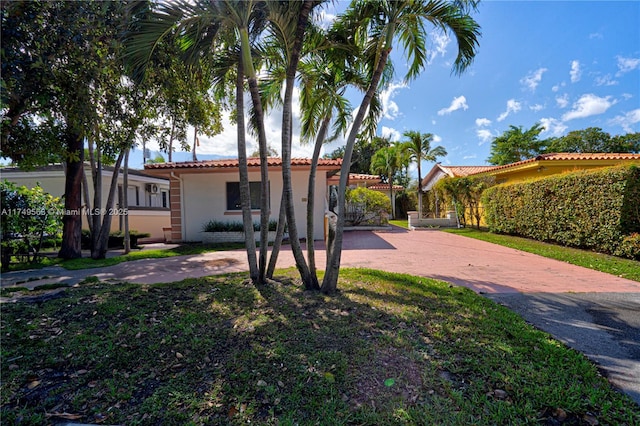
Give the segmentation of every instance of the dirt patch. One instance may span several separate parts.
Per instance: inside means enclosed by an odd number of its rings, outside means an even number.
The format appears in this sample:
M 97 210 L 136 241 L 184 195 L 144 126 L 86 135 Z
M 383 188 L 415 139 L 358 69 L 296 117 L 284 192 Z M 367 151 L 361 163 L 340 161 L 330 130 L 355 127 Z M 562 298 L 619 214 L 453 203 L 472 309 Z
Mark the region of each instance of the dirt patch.
M 222 259 L 218 259 L 206 261 L 204 265 L 206 267 L 216 268 L 227 267 L 241 263 L 237 259 L 229 258 L 224 258 Z
M 392 399 L 401 399 L 409 403 L 413 403 L 417 401 L 422 391 L 423 383 L 421 374 L 423 369 L 418 363 L 407 356 L 400 348 L 384 348 L 372 352 L 369 367 L 361 370 L 354 387 L 354 393 L 350 396 L 350 400 L 355 409 L 363 405 L 379 406 Z

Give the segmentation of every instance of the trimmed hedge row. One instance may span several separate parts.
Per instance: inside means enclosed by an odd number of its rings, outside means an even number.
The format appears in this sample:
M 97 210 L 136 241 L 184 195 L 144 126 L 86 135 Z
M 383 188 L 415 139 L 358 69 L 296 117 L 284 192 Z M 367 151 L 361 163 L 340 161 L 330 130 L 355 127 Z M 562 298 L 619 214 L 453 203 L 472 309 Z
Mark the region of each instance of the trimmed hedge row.
M 486 221 L 491 232 L 519 235 L 524 237 L 638 259 L 640 254 L 640 167 L 627 165 L 611 168 L 574 172 L 529 182 L 501 185 L 487 189 L 483 194 Z

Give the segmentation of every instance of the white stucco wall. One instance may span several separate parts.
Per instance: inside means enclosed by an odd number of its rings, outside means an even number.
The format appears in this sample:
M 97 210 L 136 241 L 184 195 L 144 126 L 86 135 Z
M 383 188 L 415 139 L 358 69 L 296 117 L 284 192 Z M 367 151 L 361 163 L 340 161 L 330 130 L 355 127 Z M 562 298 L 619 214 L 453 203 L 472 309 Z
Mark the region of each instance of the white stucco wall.
M 204 224 L 211 220 L 234 222 L 242 222 L 241 211 L 227 211 L 226 206 L 226 182 L 239 182 L 237 170 L 230 172 L 199 173 L 188 174 L 183 172 L 180 176 L 181 180 L 183 241 L 202 241 L 203 237 L 201 232 Z M 297 227 L 300 239 L 306 236 L 306 221 L 308 170 L 292 171 L 293 187 L 293 197 L 295 206 Z M 319 171 L 316 181 L 316 199 L 314 211 L 314 239 L 324 239 L 324 217 L 326 186 L 325 171 Z M 271 209 L 270 218 L 277 221 L 282 193 L 282 176 L 280 170 L 274 170 L 269 172 L 270 186 L 270 203 Z M 259 171 L 249 173 L 249 181 L 254 182 L 261 180 Z M 260 213 L 256 210 L 253 215 L 255 223 L 260 220 Z
M 63 169 L 38 171 L 4 170 L 0 169 L 0 179 L 13 182 L 20 186 L 32 188 L 39 184 L 45 191 L 54 196 L 59 197 L 64 196 L 65 180 Z M 163 238 L 163 227 L 170 227 L 170 215 L 169 208 L 156 210 L 144 209 L 135 210 L 136 206 L 135 201 L 130 199 L 129 204 L 131 208 L 129 215 L 130 229 L 149 233 L 152 238 Z M 129 174 L 129 187 L 137 187 L 139 207 L 155 207 L 160 208 L 161 204 L 162 191 L 166 191 L 167 203 L 169 198 L 169 185 L 168 180 L 154 177 Z M 106 202 L 111 182 L 112 172 L 105 169 L 103 173 L 102 186 L 102 199 L 103 207 Z M 122 228 L 119 216 L 113 215 L 111 225 L 111 231 L 116 231 Z M 85 169 L 89 185 L 89 196 L 93 202 L 93 180 L 89 169 Z M 160 191 L 156 194 L 151 194 L 146 191 L 146 186 L 150 183 L 156 184 Z M 88 229 L 87 216 L 83 215 L 83 229 Z M 118 196 L 116 191 L 113 211 L 117 211 Z M 121 186 L 123 178 L 121 174 L 118 181 Z M 85 205 L 84 192 L 82 196 Z

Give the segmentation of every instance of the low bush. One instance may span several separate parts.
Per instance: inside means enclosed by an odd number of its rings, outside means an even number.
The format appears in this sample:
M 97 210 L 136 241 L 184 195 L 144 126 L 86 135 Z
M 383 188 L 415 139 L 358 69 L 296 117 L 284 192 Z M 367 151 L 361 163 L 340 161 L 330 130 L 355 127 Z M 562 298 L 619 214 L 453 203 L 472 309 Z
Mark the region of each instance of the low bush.
M 236 221 L 227 221 L 211 220 L 205 223 L 202 228 L 202 232 L 244 232 L 244 227 L 242 222 Z M 277 227 L 277 220 L 270 220 L 268 228 L 269 231 L 276 231 Z M 257 222 L 253 222 L 253 227 L 256 232 L 260 230 L 260 224 Z
M 372 190 L 363 187 L 359 187 L 348 191 L 346 195 L 347 207 L 347 218 L 353 226 L 362 225 L 386 225 L 388 222 L 388 218 L 391 211 L 391 203 L 388 196 L 380 192 Z
M 486 190 L 483 195 L 487 224 L 492 232 L 518 235 L 539 240 L 633 258 L 640 256 L 638 238 L 632 235 L 640 230 L 640 169 L 636 166 L 620 166 L 611 168 L 574 172 L 529 182 L 495 186 Z

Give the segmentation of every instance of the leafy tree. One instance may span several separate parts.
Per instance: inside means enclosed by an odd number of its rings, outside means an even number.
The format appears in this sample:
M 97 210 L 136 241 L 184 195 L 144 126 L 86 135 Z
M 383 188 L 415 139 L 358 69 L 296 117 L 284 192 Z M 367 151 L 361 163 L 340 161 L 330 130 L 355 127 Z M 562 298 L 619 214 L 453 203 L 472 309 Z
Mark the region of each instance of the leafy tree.
M 389 199 L 391 200 L 392 208 L 391 216 L 395 219 L 395 206 L 393 192 L 393 181 L 395 174 L 403 167 L 402 158 L 402 150 L 400 144 L 394 144 L 385 147 L 376 152 L 372 158 L 371 165 L 371 173 L 380 174 L 387 182 L 389 186 Z
M 45 237 L 55 237 L 60 235 L 62 230 L 62 219 L 63 205 L 59 198 L 52 196 L 44 191 L 39 185 L 30 189 L 24 186 L 18 187 L 14 184 L 5 180 L 0 183 L 0 200 L 2 207 L 2 218 L 1 222 L 2 234 L 2 270 L 7 272 L 12 254 L 19 254 L 26 257 L 28 262 L 33 263 L 37 260 Z
M 4 3 L 2 7 L 2 57 L 3 155 L 24 160 L 39 163 L 50 158 L 33 149 L 33 155 L 21 147 L 30 146 L 30 140 L 22 139 L 28 127 L 37 134 L 47 133 L 38 131 L 38 123 L 47 123 L 60 137 L 56 139 L 48 138 L 45 150 L 57 154 L 66 162 L 65 209 L 63 239 L 59 256 L 65 258 L 81 257 L 81 225 L 82 185 L 84 150 L 83 143 L 89 132 L 95 125 L 99 112 L 94 105 L 104 80 L 111 73 L 109 49 L 118 32 L 122 17 L 121 3 L 81 1 L 73 2 L 17 1 Z
M 537 123 L 527 130 L 523 130 L 522 126 L 518 127 L 511 125 L 510 128 L 501 135 L 493 139 L 491 146 L 490 155 L 487 161 L 493 165 L 504 165 L 520 161 L 534 157 L 543 151 L 546 141 L 537 139 L 539 135 L 545 128 L 539 123 Z
M 475 221 L 476 226 L 479 230 L 482 217 L 481 200 L 482 194 L 486 188 L 496 185 L 494 176 L 466 176 L 468 177 L 445 178 L 438 181 L 433 189 L 439 193 L 441 198 L 456 206 L 458 216 L 461 223 L 466 226 L 468 212 L 470 221 Z
M 446 156 L 447 152 L 445 148 L 441 146 L 431 147 L 431 143 L 433 142 L 433 135 L 429 133 L 421 133 L 417 131 L 405 131 L 404 136 L 409 139 L 403 143 L 402 149 L 409 154 L 411 161 L 415 161 L 417 164 L 418 178 L 418 207 L 419 217 L 422 217 L 422 197 L 423 193 L 422 188 L 422 183 L 421 164 L 423 160 L 431 162 L 437 161 L 437 157 Z
M 629 153 L 640 152 L 640 133 L 630 133 L 613 137 L 608 133 L 597 127 L 592 127 L 582 130 L 571 131 L 567 135 L 549 140 L 545 152 L 552 153 L 561 152 L 584 153 Z
M 479 26 L 468 13 L 468 7 L 475 7 L 475 2 L 457 1 L 453 2 L 393 1 L 384 0 L 380 1 L 361 1 L 353 3 L 341 17 L 334 24 L 334 29 L 345 36 L 344 40 L 352 40 L 363 45 L 367 54 L 366 64 L 371 66 L 371 77 L 368 88 L 359 107 L 346 143 L 338 191 L 338 210 L 345 211 L 345 194 L 354 145 L 365 115 L 375 94 L 378 90 L 383 72 L 387 66 L 389 55 L 395 40 L 400 40 L 408 56 L 408 72 L 405 78 L 409 80 L 417 76 L 426 65 L 426 43 L 427 33 L 424 23 L 426 21 L 445 31 L 452 31 L 458 43 L 458 54 L 454 63 L 454 72 L 461 73 L 471 63 L 475 55 L 479 33 Z M 332 293 L 336 291 L 340 264 L 344 226 L 344 216 L 340 215 L 337 222 L 335 238 L 327 245 L 331 255 L 328 260 L 322 287 L 323 292 Z

